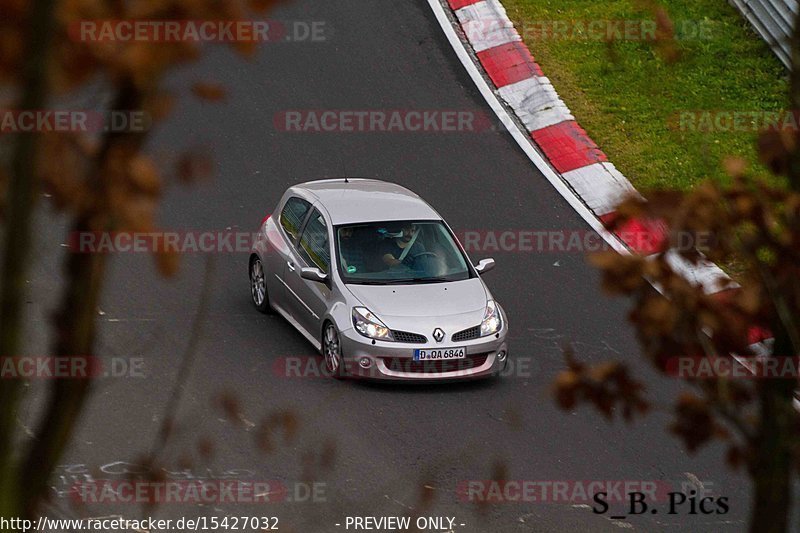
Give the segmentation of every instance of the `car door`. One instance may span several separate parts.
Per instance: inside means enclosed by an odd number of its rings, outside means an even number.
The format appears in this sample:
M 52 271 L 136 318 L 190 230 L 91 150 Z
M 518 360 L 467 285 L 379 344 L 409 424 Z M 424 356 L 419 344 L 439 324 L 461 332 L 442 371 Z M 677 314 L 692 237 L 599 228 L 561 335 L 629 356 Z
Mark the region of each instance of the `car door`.
M 279 216 L 278 224 L 281 228 L 277 230 L 280 234 L 265 257 L 268 275 L 267 284 L 274 304 L 285 312 L 290 313 L 292 297 L 286 289 L 286 276 L 288 263 L 294 260 L 292 252 L 305 222 L 311 210 L 311 203 L 306 200 L 296 196 L 291 196 L 284 203 Z
M 325 314 L 331 298 L 331 291 L 326 284 L 304 279 L 300 276 L 302 267 L 315 267 L 330 275 L 331 263 L 331 250 L 328 223 L 318 209 L 314 208 L 306 221 L 296 245 L 291 251 L 292 258 L 288 261 L 285 276 L 287 291 L 287 298 L 291 303 L 291 313 L 294 319 L 311 335 L 317 340 L 320 336 L 322 318 Z

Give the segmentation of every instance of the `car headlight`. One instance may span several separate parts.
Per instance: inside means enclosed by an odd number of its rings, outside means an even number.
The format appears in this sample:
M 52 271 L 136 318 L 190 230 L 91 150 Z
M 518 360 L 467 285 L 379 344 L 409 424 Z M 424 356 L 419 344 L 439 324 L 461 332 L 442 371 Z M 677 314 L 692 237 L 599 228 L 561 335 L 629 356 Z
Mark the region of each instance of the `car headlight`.
M 494 300 L 488 300 L 486 308 L 480 329 L 480 336 L 487 336 L 497 333 L 502 327 L 502 321 L 499 309 Z
M 362 335 L 372 339 L 393 341 L 394 339 L 391 330 L 387 327 L 370 311 L 364 307 L 353 307 L 352 314 L 353 324 L 356 330 Z

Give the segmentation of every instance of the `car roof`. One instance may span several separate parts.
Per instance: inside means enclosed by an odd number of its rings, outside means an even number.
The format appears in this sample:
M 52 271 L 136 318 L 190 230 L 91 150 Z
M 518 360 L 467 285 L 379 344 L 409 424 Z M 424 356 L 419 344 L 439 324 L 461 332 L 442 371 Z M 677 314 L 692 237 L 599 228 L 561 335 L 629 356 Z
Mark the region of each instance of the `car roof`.
M 365 222 L 403 220 L 440 220 L 441 216 L 426 202 L 415 193 L 406 188 L 394 183 L 374 179 L 362 178 L 337 178 L 306 182 L 296 185 L 292 189 L 304 191 L 310 196 L 316 198 L 328 213 L 333 225 Z

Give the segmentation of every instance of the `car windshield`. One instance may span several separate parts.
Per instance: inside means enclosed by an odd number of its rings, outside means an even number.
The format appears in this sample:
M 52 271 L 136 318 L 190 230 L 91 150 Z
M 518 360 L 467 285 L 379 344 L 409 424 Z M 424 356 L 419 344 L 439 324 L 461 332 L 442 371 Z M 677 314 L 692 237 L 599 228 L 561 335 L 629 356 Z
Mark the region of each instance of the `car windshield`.
M 400 284 L 431 283 L 469 279 L 472 275 L 465 257 L 448 228 L 440 221 L 402 221 L 398 222 L 380 222 L 340 226 L 335 229 L 340 273 L 346 283 L 367 284 Z

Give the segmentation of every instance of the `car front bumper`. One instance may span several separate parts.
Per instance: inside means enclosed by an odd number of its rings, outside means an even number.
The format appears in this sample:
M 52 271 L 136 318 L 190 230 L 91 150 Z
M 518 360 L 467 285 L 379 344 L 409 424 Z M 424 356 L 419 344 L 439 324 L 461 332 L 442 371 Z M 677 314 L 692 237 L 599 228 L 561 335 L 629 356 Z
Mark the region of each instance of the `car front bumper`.
M 472 340 L 446 344 L 422 343 L 409 343 L 374 341 L 361 335 L 353 327 L 339 333 L 345 369 L 348 376 L 363 379 L 398 381 L 443 381 L 476 379 L 490 377 L 503 371 L 508 363 L 509 352 L 506 341 L 507 330 L 505 324 L 502 330 L 497 334 Z M 414 361 L 414 350 L 419 349 L 437 349 L 455 347 L 466 347 L 466 359 L 435 361 Z

